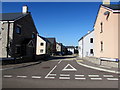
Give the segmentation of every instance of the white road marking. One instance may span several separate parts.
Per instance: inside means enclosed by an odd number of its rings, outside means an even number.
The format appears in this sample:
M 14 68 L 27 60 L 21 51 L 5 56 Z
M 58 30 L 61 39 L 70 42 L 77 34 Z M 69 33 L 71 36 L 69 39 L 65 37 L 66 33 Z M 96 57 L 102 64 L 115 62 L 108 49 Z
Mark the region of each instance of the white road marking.
M 27 78 L 27 76 L 16 76 L 19 78 Z
M 87 78 L 76 78 L 74 79 L 81 80 L 85 80 Z
M 102 80 L 102 78 L 91 78 L 91 80 Z
M 11 78 L 13 76 L 11 75 L 4 75 L 3 77 L 7 78 Z
M 53 71 L 57 66 L 56 64 L 53 69 L 44 77 L 46 78 L 50 78 L 47 76 L 51 75 L 49 74 L 53 72 Z
M 49 76 L 56 76 L 56 74 L 49 74 Z
M 113 75 L 103 75 L 103 77 L 113 77 Z
M 58 63 L 58 64 L 61 63 L 62 60 L 61 59 Z
M 99 75 L 87 75 L 90 77 L 99 77 Z
M 60 76 L 71 76 L 68 74 L 60 74 Z
M 33 79 L 40 79 L 42 77 L 40 76 L 32 76 Z
M 72 65 L 68 64 L 67 64 L 62 71 L 77 71 Z M 67 69 L 68 66 L 72 67 L 70 68 L 72 69 Z
M 107 80 L 120 80 L 117 78 L 107 78 Z
M 91 66 L 84 64 L 83 64 L 79 62 L 77 62 L 77 59 L 76 61 L 78 64 L 83 66 L 89 68 L 97 70 L 102 71 L 113 73 L 119 74 L 120 72 L 111 70 L 104 69 L 96 67 Z
M 70 79 L 70 77 L 59 77 L 59 79 Z
M 56 77 L 45 77 L 48 79 L 54 79 Z
M 77 76 L 84 77 L 84 75 L 74 75 Z

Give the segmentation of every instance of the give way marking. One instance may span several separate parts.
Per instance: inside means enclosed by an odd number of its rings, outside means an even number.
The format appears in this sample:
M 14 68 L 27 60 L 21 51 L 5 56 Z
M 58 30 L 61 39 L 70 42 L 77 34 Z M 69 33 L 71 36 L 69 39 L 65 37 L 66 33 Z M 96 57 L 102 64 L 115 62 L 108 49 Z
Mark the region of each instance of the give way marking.
M 77 69 L 75 69 L 72 65 L 68 64 L 61 70 L 64 71 L 77 71 Z M 69 68 L 68 69 L 68 67 L 69 67 Z

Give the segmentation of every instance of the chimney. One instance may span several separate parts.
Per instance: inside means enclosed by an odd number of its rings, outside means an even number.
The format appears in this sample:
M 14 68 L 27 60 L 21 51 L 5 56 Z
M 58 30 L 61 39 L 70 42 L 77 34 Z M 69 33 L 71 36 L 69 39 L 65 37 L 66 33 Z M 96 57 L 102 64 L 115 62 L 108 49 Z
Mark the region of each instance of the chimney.
M 25 4 L 22 8 L 22 13 L 24 14 L 28 13 L 28 6 L 26 5 Z
M 90 31 L 89 29 L 87 33 L 90 33 Z
M 110 5 L 110 0 L 103 0 L 103 5 Z

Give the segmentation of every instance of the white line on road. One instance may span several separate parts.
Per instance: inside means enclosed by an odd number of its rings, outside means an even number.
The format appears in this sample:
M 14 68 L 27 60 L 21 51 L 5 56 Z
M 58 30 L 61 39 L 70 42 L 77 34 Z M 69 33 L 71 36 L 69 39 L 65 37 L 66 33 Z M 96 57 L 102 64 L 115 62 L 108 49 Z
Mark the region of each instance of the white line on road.
M 102 80 L 102 78 L 91 78 L 91 80 Z
M 47 77 L 49 76 L 52 71 L 53 73 L 53 71 L 57 66 L 56 64 L 53 69 L 45 76 L 45 78 L 49 78 Z
M 33 79 L 40 79 L 42 77 L 40 76 L 32 76 Z
M 70 79 L 70 77 L 59 77 L 59 79 Z
M 56 74 L 49 74 L 49 76 L 56 76 Z
M 54 79 L 56 77 L 45 77 L 48 79 Z
M 16 76 L 19 78 L 27 78 L 27 76 Z
M 60 74 L 60 76 L 71 76 L 68 74 Z
M 13 76 L 11 75 L 4 75 L 3 77 L 7 78 L 11 78 Z
M 74 79 L 81 80 L 85 80 L 87 78 L 76 78 Z
M 103 77 L 113 77 L 113 75 L 103 75 Z
M 62 60 L 61 60 L 57 63 L 60 64 Z
M 84 77 L 84 75 L 74 75 L 77 76 Z
M 99 77 L 99 75 L 87 75 L 90 77 Z
M 107 78 L 107 80 L 120 80 L 117 78 Z

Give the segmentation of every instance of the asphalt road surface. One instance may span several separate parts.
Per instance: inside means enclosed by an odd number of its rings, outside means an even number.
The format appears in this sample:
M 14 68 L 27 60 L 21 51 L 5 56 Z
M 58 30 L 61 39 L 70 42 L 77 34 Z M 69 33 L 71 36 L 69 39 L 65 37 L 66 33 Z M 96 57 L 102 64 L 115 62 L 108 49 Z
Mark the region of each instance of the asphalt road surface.
M 116 74 L 104 72 L 92 69 L 87 68 L 79 65 L 74 57 L 65 57 L 67 58 L 62 57 L 58 57 L 48 61 L 42 62 L 42 63 L 30 66 L 13 69 L 5 70 L 2 71 L 3 82 L 2 83 L 3 88 L 118 88 L 118 75 Z

